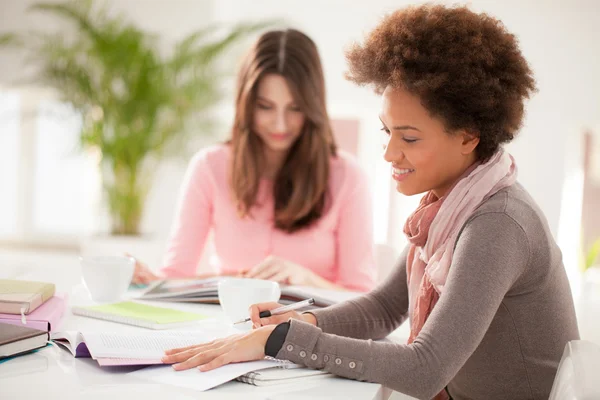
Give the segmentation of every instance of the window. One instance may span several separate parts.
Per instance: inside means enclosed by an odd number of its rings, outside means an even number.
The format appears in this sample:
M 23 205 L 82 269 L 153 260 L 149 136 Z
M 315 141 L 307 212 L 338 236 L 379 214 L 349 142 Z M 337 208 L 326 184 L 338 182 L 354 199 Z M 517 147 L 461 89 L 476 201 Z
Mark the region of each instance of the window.
M 33 229 L 34 233 L 48 234 L 77 235 L 84 230 L 86 217 L 85 168 L 85 159 L 79 147 L 78 141 L 81 124 L 81 118 L 71 107 L 51 100 L 42 100 L 37 107 L 38 112 L 34 144 L 35 165 L 33 169 Z
M 20 123 L 19 111 L 20 107 L 20 99 L 17 92 L 0 92 L 0 201 L 0 238 L 11 236 L 17 233 L 17 206 L 19 187 L 18 187 L 19 153 L 20 143 L 19 139 Z
M 63 104 L 46 92 L 33 89 L 24 89 L 12 91 L 0 91 L 0 188 L 0 240 L 25 244 L 72 244 L 85 230 L 93 216 L 92 199 L 97 193 L 98 178 L 96 169 L 93 163 L 94 157 L 87 157 L 81 150 L 78 143 L 81 118 L 71 107 Z

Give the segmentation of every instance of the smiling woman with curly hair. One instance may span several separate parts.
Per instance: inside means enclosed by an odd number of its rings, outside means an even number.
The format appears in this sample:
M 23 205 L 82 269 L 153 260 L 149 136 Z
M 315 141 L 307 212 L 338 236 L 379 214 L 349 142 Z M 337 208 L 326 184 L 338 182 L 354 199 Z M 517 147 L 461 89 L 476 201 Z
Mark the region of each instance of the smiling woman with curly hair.
M 525 100 L 536 90 L 533 74 L 519 48 L 517 40 L 496 18 L 472 12 L 467 8 L 426 5 L 402 9 L 386 17 L 361 44 L 354 45 L 347 53 L 349 67 L 348 78 L 360 85 L 371 85 L 382 97 L 381 122 L 387 141 L 384 157 L 391 165 L 398 192 L 405 195 L 424 194 L 419 206 L 407 220 L 403 229 L 410 242 L 388 280 L 363 297 L 305 314 L 291 313 L 260 319 L 259 312 L 279 306 L 272 302 L 251 307 L 251 316 L 256 329 L 250 334 L 171 353 L 164 361 L 179 363 L 178 370 L 200 365 L 204 371 L 226 363 L 273 356 L 354 379 L 376 382 L 421 399 L 548 399 L 565 343 L 579 337 L 571 292 L 558 247 L 538 206 L 516 179 L 517 169 L 514 159 L 501 147 L 515 137 L 523 121 Z M 371 341 L 386 336 L 408 318 L 411 332 L 407 344 Z

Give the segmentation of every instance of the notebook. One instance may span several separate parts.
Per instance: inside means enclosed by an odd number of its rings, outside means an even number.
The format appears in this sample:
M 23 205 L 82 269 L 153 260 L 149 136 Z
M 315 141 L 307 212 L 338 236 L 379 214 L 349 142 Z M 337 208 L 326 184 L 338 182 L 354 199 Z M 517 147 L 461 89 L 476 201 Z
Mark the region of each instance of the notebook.
M 319 379 L 332 376 L 332 374 L 327 372 L 328 371 L 311 369 L 304 367 L 297 367 L 292 368 L 283 366 L 276 367 L 250 372 L 236 378 L 236 380 L 242 382 L 257 386 L 270 386 L 295 383 L 301 381 Z
M 160 307 L 129 301 L 109 304 L 92 306 L 74 306 L 71 310 L 73 314 L 88 317 L 94 318 L 152 329 L 173 329 L 188 326 L 206 318 L 206 316 L 199 314 L 181 311 L 169 308 Z
M 168 365 L 146 367 L 134 372 L 128 373 L 133 377 L 150 381 L 154 383 L 158 383 L 182 387 L 199 391 L 204 391 L 233 380 L 240 376 L 250 372 L 268 368 L 273 368 L 277 363 L 271 360 L 253 361 L 228 364 L 210 371 L 202 372 L 195 368 L 182 371 L 176 371 Z
M 57 294 L 28 315 L 2 314 L 0 312 L 0 322 L 16 325 L 20 325 L 46 331 L 52 331 L 58 329 L 66 310 L 67 300 L 68 297 L 66 293 L 61 294 Z
M 48 332 L 27 327 L 10 324 L 0 323 L 0 359 L 10 357 L 28 352 L 45 346 L 48 339 Z
M 190 302 L 213 303 L 218 303 L 218 282 L 222 279 L 227 278 L 213 278 L 209 279 L 197 280 L 192 279 L 182 280 L 167 280 L 159 281 L 151 285 L 138 299 L 149 300 L 156 300 Z M 315 307 L 326 307 L 343 301 L 361 296 L 360 292 L 339 291 L 322 289 L 305 286 L 281 286 L 281 296 L 279 302 L 283 304 L 289 304 L 311 298 L 315 298 Z
M 55 285 L 52 283 L 28 281 L 3 279 L 0 279 L 0 313 L 26 315 L 32 312 L 52 297 L 55 293 Z

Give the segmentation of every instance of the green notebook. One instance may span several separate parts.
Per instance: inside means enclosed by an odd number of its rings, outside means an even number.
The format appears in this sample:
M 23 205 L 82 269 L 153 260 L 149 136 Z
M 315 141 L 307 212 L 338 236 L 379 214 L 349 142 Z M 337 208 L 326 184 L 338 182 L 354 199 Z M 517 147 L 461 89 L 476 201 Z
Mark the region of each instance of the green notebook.
M 185 312 L 173 309 L 148 305 L 131 301 L 110 304 L 93 306 L 78 306 L 72 307 L 73 314 L 83 316 L 100 319 L 152 329 L 172 329 L 192 324 L 207 317 L 200 314 Z

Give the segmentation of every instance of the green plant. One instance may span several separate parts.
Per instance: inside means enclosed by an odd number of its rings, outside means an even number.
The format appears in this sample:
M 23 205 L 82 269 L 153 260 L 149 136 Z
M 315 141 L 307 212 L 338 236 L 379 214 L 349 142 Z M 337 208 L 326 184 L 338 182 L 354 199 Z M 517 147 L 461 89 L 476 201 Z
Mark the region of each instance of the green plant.
M 595 241 L 590 248 L 590 249 L 587 253 L 585 258 L 584 271 L 590 268 L 594 265 L 600 254 L 600 238 L 599 238 L 595 240 Z
M 64 101 L 71 104 L 83 117 L 80 139 L 82 147 L 100 150 L 103 187 L 107 196 L 113 234 L 138 234 L 144 204 L 150 185 L 152 170 L 158 160 L 184 147 L 191 133 L 206 132 L 212 121 L 209 111 L 220 98 L 220 88 L 224 74 L 219 71 L 219 62 L 231 47 L 250 33 L 265 27 L 268 23 L 235 25 L 224 34 L 216 25 L 198 31 L 177 42 L 169 56 L 161 56 L 156 36 L 143 31 L 120 16 L 111 16 L 105 8 L 96 7 L 92 0 L 79 0 L 60 3 L 40 3 L 32 6 L 30 10 L 48 13 L 66 20 L 75 28 L 74 34 L 61 31 L 53 34 L 34 32 L 21 37 L 12 34 L 0 36 L 0 44 L 20 44 L 28 53 L 28 60 L 36 69 L 32 82 L 56 89 Z
M 16 35 L 12 34 L 6 33 L 4 34 L 0 34 L 0 46 L 11 45 L 18 43 Z

